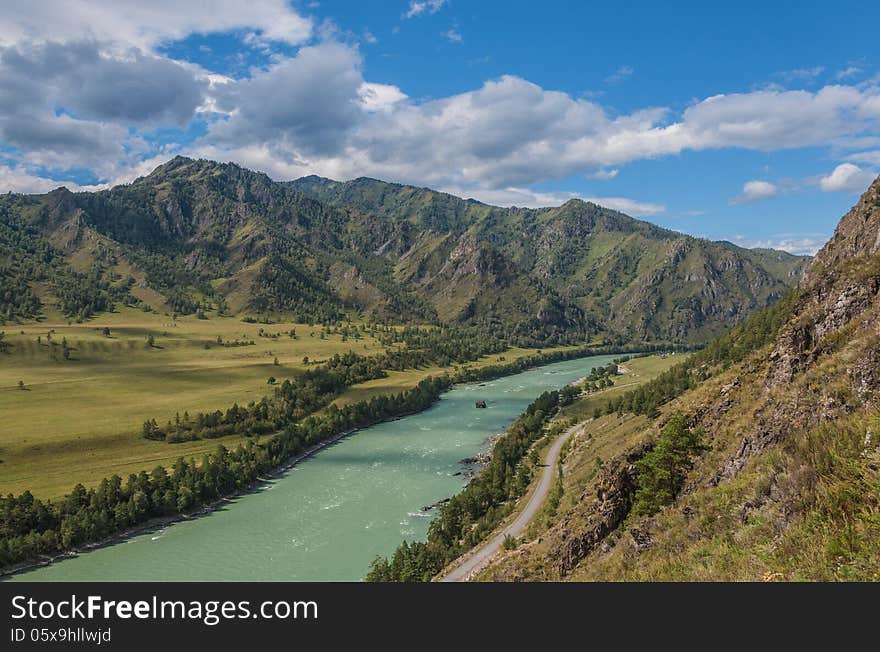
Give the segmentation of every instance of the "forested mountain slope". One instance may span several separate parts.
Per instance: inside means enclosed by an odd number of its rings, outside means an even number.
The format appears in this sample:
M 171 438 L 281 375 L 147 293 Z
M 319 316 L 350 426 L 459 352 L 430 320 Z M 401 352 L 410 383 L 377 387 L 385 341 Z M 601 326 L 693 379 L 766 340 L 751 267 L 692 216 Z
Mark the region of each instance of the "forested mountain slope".
M 177 157 L 135 182 L 96 193 L 73 193 L 61 188 L 44 195 L 6 195 L 0 198 L 0 316 L 6 320 L 31 319 L 51 308 L 72 319 L 83 319 L 122 302 L 160 311 L 292 316 L 301 321 L 332 321 L 351 316 L 401 323 L 467 324 L 517 343 L 548 344 L 581 341 L 597 336 L 626 341 L 651 340 L 702 341 L 733 326 L 754 310 L 775 300 L 800 277 L 806 259 L 775 251 L 746 249 L 680 235 L 592 204 L 574 200 L 560 207 L 539 210 L 498 208 L 436 192 L 365 179 L 342 183 L 311 177 L 284 184 L 235 165 Z
M 573 447 L 566 464 L 568 498 L 559 516 L 537 539 L 504 556 L 485 575 L 498 579 L 756 580 L 880 580 L 880 342 L 880 178 L 841 221 L 833 237 L 813 260 L 798 291 L 650 384 L 600 409 Z
M 452 282 L 459 304 L 434 303 L 451 319 L 472 307 L 463 301 L 471 288 L 458 288 L 454 271 L 466 262 L 455 255 L 477 249 L 509 262 L 511 268 L 549 289 L 552 300 L 544 311 L 581 310 L 588 320 L 630 338 L 704 340 L 743 320 L 747 314 L 777 299 L 787 287 L 796 284 L 806 260 L 773 250 L 746 250 L 724 242 L 710 242 L 670 231 L 587 202 L 572 200 L 560 207 L 543 209 L 500 208 L 438 192 L 363 178 L 343 183 L 312 176 L 293 181 L 290 185 L 319 200 L 383 218 L 384 234 L 371 243 L 375 251 L 395 260 L 397 276 L 411 284 L 428 285 L 439 276 L 446 288 Z M 426 241 L 425 233 L 444 233 L 442 242 Z

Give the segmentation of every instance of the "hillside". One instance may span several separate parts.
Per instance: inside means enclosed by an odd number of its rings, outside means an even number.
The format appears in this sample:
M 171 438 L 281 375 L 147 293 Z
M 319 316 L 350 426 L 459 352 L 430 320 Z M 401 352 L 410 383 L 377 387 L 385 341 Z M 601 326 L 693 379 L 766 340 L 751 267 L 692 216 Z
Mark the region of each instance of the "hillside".
M 455 256 L 463 247 L 470 252 L 479 247 L 506 262 L 521 275 L 541 284 L 550 298 L 546 310 L 582 311 L 588 320 L 628 339 L 656 339 L 705 340 L 729 329 L 751 312 L 777 299 L 787 287 L 796 284 L 806 260 L 780 251 L 743 249 L 728 243 L 707 241 L 676 233 L 587 202 L 572 200 L 557 208 L 540 209 L 500 208 L 430 190 L 363 178 L 343 183 L 312 176 L 293 181 L 290 186 L 332 205 L 352 208 L 384 219 L 388 231 L 383 239 L 373 241 L 374 250 L 395 260 L 397 277 L 428 290 L 439 279 L 458 299 L 457 305 L 434 301 L 441 315 L 454 319 L 473 307 L 463 299 L 471 294 L 478 303 L 481 298 L 476 288 L 460 287 L 455 274 L 463 262 Z M 445 234 L 442 242 L 424 241 L 426 231 Z
M 646 387 L 613 404 L 589 406 L 594 417 L 575 440 L 565 464 L 565 496 L 556 517 L 532 530 L 529 541 L 499 558 L 482 577 L 509 580 L 880 580 L 880 416 L 877 403 L 880 372 L 880 178 L 841 221 L 833 237 L 814 259 L 798 292 Z
M 769 250 L 748 250 L 680 235 L 587 202 L 571 201 L 561 207 L 537 210 L 498 208 L 432 191 L 362 179 L 340 184 L 312 176 L 285 184 L 238 166 L 177 157 L 135 182 L 96 193 L 73 193 L 61 188 L 44 195 L 6 195 L 0 198 L 0 314 L 7 321 L 29 320 L 48 313 L 83 320 L 122 303 L 162 313 L 249 315 L 326 322 L 352 317 L 381 321 L 470 325 L 520 345 L 548 345 L 593 339 L 702 341 L 735 325 L 752 311 L 775 300 L 800 277 L 805 259 Z

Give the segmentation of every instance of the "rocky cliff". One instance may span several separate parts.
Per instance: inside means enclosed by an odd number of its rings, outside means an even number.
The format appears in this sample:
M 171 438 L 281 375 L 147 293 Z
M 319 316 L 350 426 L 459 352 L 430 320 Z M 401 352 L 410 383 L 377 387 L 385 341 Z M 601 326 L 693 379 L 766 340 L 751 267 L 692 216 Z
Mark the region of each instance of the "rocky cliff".
M 712 365 L 704 361 L 690 372 L 710 378 L 663 406 L 657 418 L 605 415 L 586 428 L 598 443 L 608 430 L 629 448 L 609 462 L 550 527 L 532 542 L 498 560 L 485 575 L 496 579 L 817 580 L 880 579 L 880 324 L 880 178 L 840 222 L 835 234 L 811 264 L 780 329 L 769 345 L 759 347 L 737 362 Z M 691 427 L 701 429 L 711 450 L 698 456 L 674 502 L 654 514 L 637 516 L 627 510 L 640 481 L 634 465 L 656 438 L 659 429 L 672 413 L 684 413 Z M 595 443 L 575 449 L 568 465 L 576 474 L 578 458 L 593 455 Z

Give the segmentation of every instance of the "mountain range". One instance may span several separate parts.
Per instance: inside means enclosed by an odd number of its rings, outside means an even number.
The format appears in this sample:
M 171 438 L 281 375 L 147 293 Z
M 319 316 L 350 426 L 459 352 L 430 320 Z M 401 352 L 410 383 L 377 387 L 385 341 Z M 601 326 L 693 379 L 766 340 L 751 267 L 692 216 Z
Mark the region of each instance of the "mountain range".
M 841 220 L 831 240 L 816 255 L 794 293 L 616 405 L 618 413 L 598 417 L 572 445 L 565 473 L 589 473 L 563 516 L 539 538 L 500 558 L 488 574 L 496 579 L 665 580 L 880 580 L 880 239 L 880 177 Z M 647 474 L 657 480 L 657 458 L 679 456 L 676 486 L 649 510 L 638 500 Z M 669 423 L 682 424 L 701 444 L 687 451 L 669 437 Z M 619 453 L 598 463 L 598 450 L 612 443 L 610 432 Z
M 676 233 L 591 203 L 574 199 L 554 209 L 501 208 L 439 192 L 363 178 L 343 183 L 313 176 L 283 183 L 236 165 L 177 157 L 136 181 L 97 192 L 72 193 L 62 187 L 44 195 L 7 194 L 0 199 L 0 315 L 7 320 L 32 318 L 53 309 L 70 318 L 86 318 L 121 302 L 151 310 L 195 314 L 214 309 L 227 314 L 270 316 L 286 315 L 302 321 L 331 321 L 350 316 L 393 322 L 475 326 L 516 343 L 539 345 L 584 341 L 596 337 L 624 341 L 703 342 L 737 324 L 755 309 L 768 305 L 799 281 L 808 259 L 773 250 L 748 249 Z

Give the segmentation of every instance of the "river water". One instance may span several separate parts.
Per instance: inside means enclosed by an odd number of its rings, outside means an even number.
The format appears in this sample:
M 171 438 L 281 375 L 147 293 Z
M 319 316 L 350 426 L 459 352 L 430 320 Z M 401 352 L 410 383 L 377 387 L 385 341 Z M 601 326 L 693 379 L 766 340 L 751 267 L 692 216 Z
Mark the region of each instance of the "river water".
M 13 577 L 13 581 L 353 581 L 363 579 L 374 556 L 390 554 L 403 539 L 423 540 L 434 512 L 421 509 L 459 491 L 467 481 L 460 461 L 486 449 L 489 436 L 503 431 L 537 396 L 549 389 L 557 389 L 609 362 L 616 356 L 597 356 L 551 364 L 488 382 L 456 386 L 427 411 L 361 430 L 317 453 L 254 492 L 236 498 L 208 515 L 179 523 Z M 475 400 L 486 400 L 488 409 L 474 409 Z

